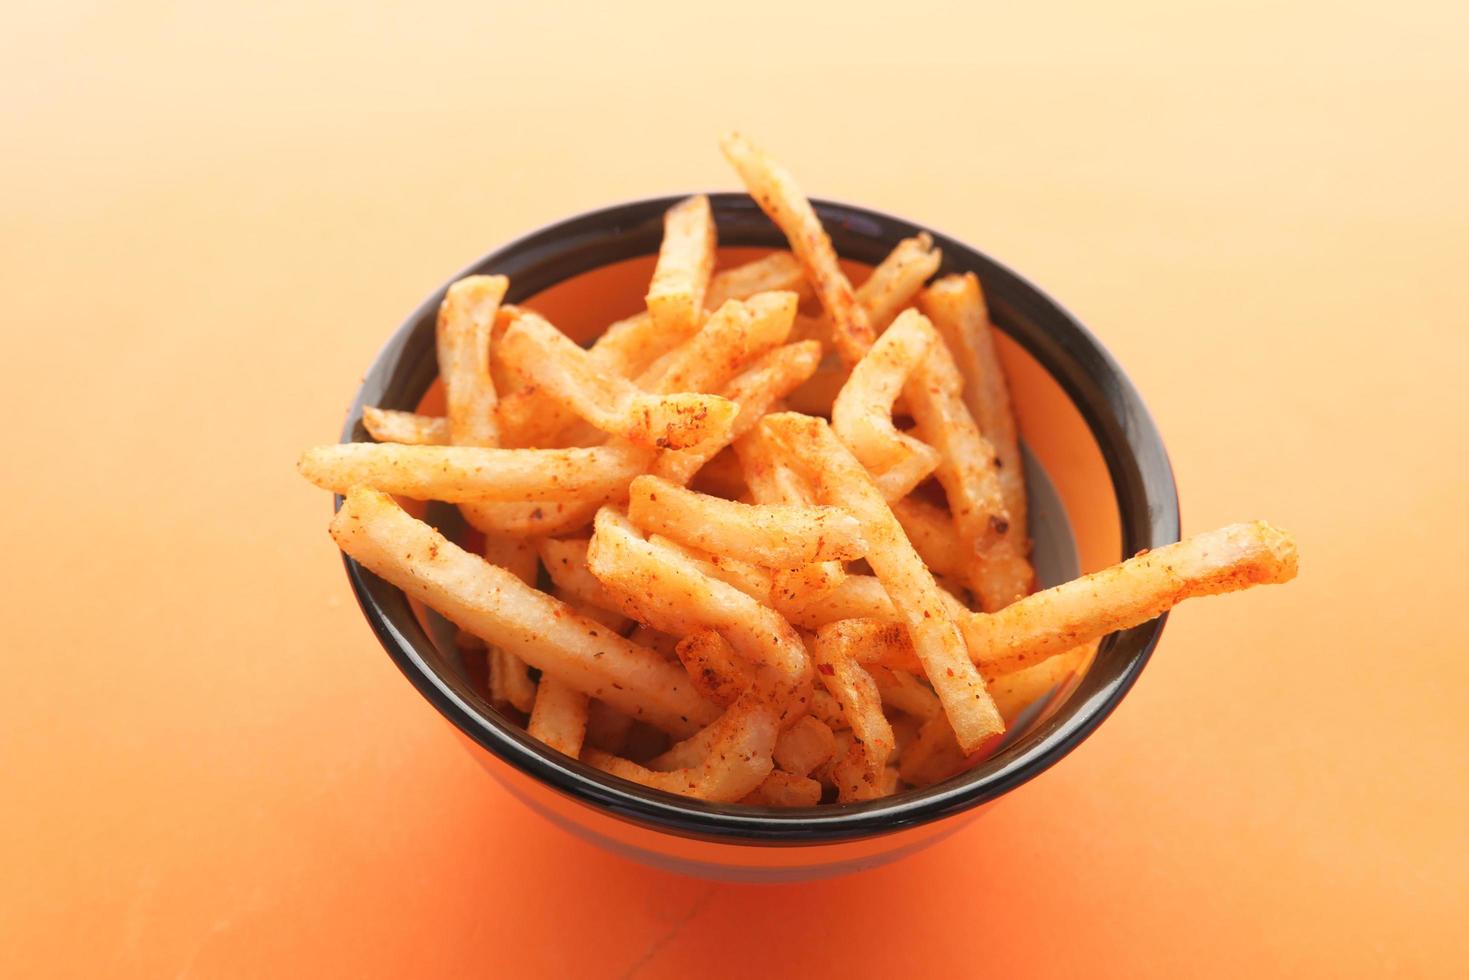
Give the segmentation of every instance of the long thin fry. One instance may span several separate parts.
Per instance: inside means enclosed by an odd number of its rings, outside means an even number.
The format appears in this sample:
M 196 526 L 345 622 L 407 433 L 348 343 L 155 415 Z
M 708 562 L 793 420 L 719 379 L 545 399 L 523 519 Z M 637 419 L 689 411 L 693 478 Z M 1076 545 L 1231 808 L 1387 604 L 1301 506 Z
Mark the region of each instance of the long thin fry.
M 989 690 L 1008 726 L 1031 705 L 1071 678 L 1091 656 L 1093 643 L 1078 646 L 1015 671 L 999 676 L 989 683 Z
M 910 541 L 927 566 L 938 576 L 953 577 L 961 573 L 968 558 L 964 553 L 964 547 L 956 534 L 951 514 L 943 509 L 912 495 L 892 503 L 892 510 Z
M 758 259 L 715 273 L 711 280 L 703 301 L 705 310 L 714 310 L 730 299 L 744 300 L 760 292 L 783 291 L 795 292 L 803 300 L 811 293 L 802 265 L 790 252 L 777 251 Z
M 697 690 L 711 702 L 721 705 L 730 705 L 753 682 L 753 672 L 721 635 L 713 629 L 701 629 L 689 634 L 677 643 L 675 652 Z
M 865 311 L 875 332 L 880 333 L 915 299 L 925 283 L 938 269 L 942 260 L 941 252 L 934 248 L 930 234 L 923 232 L 916 236 L 901 240 L 856 290 L 856 299 Z M 793 335 L 826 340 L 831 338 L 830 326 L 825 319 L 799 317 Z
M 450 286 L 439 309 L 436 326 L 436 341 L 439 372 L 444 384 L 451 440 L 455 445 L 492 446 L 500 443 L 495 414 L 496 393 L 489 367 L 491 335 L 498 309 L 508 287 L 508 279 L 503 276 L 474 275 L 457 281 Z
M 420 445 L 449 445 L 451 440 L 448 418 L 434 416 L 425 416 L 410 412 L 383 409 L 368 406 L 363 408 L 363 421 L 365 427 L 375 441 Z
M 580 754 L 586 733 L 589 699 L 585 694 L 547 674 L 539 682 L 527 727 L 528 733 L 554 749 L 574 758 Z
M 965 649 L 963 640 L 933 578 L 912 547 L 868 473 L 822 420 L 790 413 L 770 415 L 761 423 L 806 466 L 824 501 L 844 507 L 860 520 L 869 546 L 867 558 L 907 628 L 925 672 L 939 696 L 962 747 L 974 751 L 992 735 L 1003 730 L 1003 723 Z
M 648 310 L 659 330 L 689 335 L 699 324 L 716 252 L 716 230 L 708 198 L 697 194 L 674 205 L 665 213 L 665 230 L 656 265 L 646 299 Z
M 811 648 L 818 677 L 831 695 L 841 706 L 854 737 L 861 746 L 865 762 L 865 779 L 875 788 L 893 750 L 894 740 L 892 729 L 883 712 L 879 691 L 871 675 L 860 666 L 848 648 L 841 623 L 822 628 Z
M 804 194 L 791 174 L 738 133 L 730 133 L 721 140 L 721 148 L 757 203 L 786 236 L 794 253 L 804 266 L 815 291 L 833 324 L 833 343 L 848 363 L 855 363 L 872 343 L 875 335 L 866 312 L 857 302 L 855 292 L 839 265 L 829 237 Z
M 718 390 L 762 354 L 786 341 L 797 306 L 797 295 L 792 292 L 760 293 L 744 301 L 730 300 L 711 314 L 701 330 L 645 370 L 637 379 L 638 386 L 655 394 L 678 392 L 710 392 Z
M 490 698 L 497 703 L 508 703 L 523 713 L 531 713 L 535 700 L 536 686 L 529 676 L 525 663 L 508 651 L 492 645 L 488 652 Z M 538 577 L 539 564 L 535 549 L 524 539 L 486 534 L 482 551 L 483 558 L 491 564 L 510 572 L 528 586 L 534 587 Z
M 815 780 L 805 776 L 797 775 L 777 769 L 771 772 L 753 792 L 742 798 L 740 802 L 752 805 L 760 805 L 784 808 L 808 807 L 817 805 L 820 801 L 822 790 L 821 784 Z
M 352 488 L 331 523 L 331 535 L 342 550 L 376 574 L 464 628 L 590 696 L 602 698 L 632 717 L 643 719 L 676 735 L 685 735 L 714 720 L 718 709 L 696 694 L 680 667 L 580 616 L 560 602 L 526 585 L 516 576 L 462 550 L 426 524 L 409 516 L 386 494 L 363 487 Z
M 578 611 L 601 622 L 615 632 L 622 633 L 628 624 L 626 618 L 615 612 L 616 604 L 597 578 L 587 569 L 586 560 L 589 538 L 554 539 L 546 538 L 538 541 L 535 546 L 541 561 L 558 591 L 564 592 L 569 601 L 582 607 Z

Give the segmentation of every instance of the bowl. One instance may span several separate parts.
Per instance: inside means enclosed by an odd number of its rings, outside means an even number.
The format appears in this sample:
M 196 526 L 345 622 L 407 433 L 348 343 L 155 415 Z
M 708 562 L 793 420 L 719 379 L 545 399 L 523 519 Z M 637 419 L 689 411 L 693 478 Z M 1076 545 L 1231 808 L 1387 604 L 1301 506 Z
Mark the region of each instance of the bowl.
M 894 860 L 951 833 L 990 804 L 1057 762 L 1099 726 L 1132 687 L 1160 636 L 1166 617 L 1107 637 L 1086 670 L 1021 719 L 999 751 L 978 766 L 941 784 L 866 803 L 793 810 L 709 803 L 672 796 L 611 777 L 542 745 L 492 706 L 437 617 L 421 615 L 401 592 L 347 558 L 346 572 L 363 611 L 386 651 L 422 696 L 446 718 L 469 751 L 516 796 L 544 817 L 601 847 L 668 870 L 730 880 L 792 880 L 853 871 Z M 840 256 L 855 267 L 876 265 L 899 240 L 927 230 L 944 255 L 940 274 L 973 271 L 983 285 L 1012 389 L 1032 488 L 1031 525 L 1039 583 L 1044 587 L 1178 539 L 1180 510 L 1164 444 L 1133 385 L 1088 329 L 1035 286 L 970 246 L 912 222 L 832 200 L 812 200 Z M 499 273 L 511 279 L 507 301 L 532 304 L 578 339 L 639 304 L 661 238 L 663 213 L 678 197 L 635 201 L 570 217 L 496 249 L 458 274 Z M 435 387 L 435 317 L 448 281 L 415 310 L 385 345 L 366 374 L 348 415 L 343 441 L 366 441 L 363 406 L 418 410 Z M 781 233 L 745 194 L 710 194 L 724 258 L 786 246 Z

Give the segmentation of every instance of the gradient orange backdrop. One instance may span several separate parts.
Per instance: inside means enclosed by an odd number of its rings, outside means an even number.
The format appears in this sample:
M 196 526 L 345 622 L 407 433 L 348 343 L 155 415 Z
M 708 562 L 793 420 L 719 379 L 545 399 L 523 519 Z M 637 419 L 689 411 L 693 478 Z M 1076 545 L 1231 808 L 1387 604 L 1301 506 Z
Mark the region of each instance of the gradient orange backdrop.
M 457 4 L 60 4 L 8 12 L 0 41 L 0 282 L 4 282 L 3 677 L 0 699 L 0 975 L 113 977 L 763 975 L 1451 976 L 1469 971 L 1469 866 L 1464 599 L 1469 275 L 1466 18 L 1462 4 L 1123 3 L 1041 10 L 759 3 L 542 11 L 538 5 Z M 668 876 L 622 862 L 545 825 L 489 780 L 383 655 L 358 614 L 325 531 L 329 500 L 293 474 L 300 447 L 334 439 L 356 380 L 389 331 L 445 275 L 522 229 L 625 197 L 734 185 L 713 142 L 730 125 L 757 134 L 819 194 L 891 210 L 958 235 L 1029 275 L 1097 330 L 1143 391 L 1172 450 L 1188 530 L 1264 516 L 1300 535 L 1303 575 L 1293 586 L 1190 605 L 1176 614 L 1139 686 L 1093 739 L 992 813 L 910 861 L 852 878 L 794 887 L 723 886 Z

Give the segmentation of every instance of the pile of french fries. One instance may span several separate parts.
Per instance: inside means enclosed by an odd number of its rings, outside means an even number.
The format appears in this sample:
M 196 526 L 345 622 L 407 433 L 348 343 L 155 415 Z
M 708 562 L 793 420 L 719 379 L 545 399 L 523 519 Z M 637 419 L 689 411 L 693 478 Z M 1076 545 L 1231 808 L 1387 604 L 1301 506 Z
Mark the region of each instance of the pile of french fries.
M 491 698 L 550 748 L 642 786 L 706 800 L 788 808 L 869 800 L 948 779 L 986 757 L 1022 711 L 1086 668 L 1102 637 L 1156 617 L 1183 599 L 1290 580 L 1297 570 L 1294 541 L 1266 523 L 1231 525 L 1037 593 L 1028 554 L 1026 489 L 1018 435 L 981 288 L 974 274 L 935 277 L 942 256 L 926 234 L 902 241 L 858 288 L 849 281 L 816 214 L 790 174 L 742 136 L 727 135 L 721 147 L 755 200 L 788 237 L 790 249 L 717 273 L 717 234 L 708 199 L 697 195 L 671 207 L 644 311 L 612 324 L 586 349 L 532 310 L 504 304 L 505 277 L 474 275 L 452 284 L 437 317 L 437 355 L 448 408 L 443 419 L 368 407 L 363 421 L 376 441 L 311 448 L 298 464 L 307 480 L 346 497 L 329 530 L 343 552 L 459 626 L 466 648 L 484 650 Z M 454 543 L 401 508 L 393 496 L 459 504 L 476 540 Z

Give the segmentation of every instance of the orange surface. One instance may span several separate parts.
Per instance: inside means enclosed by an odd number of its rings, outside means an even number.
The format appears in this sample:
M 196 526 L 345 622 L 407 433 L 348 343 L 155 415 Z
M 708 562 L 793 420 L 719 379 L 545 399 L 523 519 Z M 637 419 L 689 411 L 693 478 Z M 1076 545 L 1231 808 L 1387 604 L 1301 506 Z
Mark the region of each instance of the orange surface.
M 0 277 L 4 282 L 6 464 L 0 467 L 7 653 L 0 697 L 0 973 L 9 976 L 683 976 L 694 970 L 831 975 L 1462 975 L 1469 969 L 1464 590 L 1469 224 L 1463 5 L 1233 4 L 1217 8 L 1126 1 L 1069 10 L 805 9 L 790 3 L 551 14 L 531 5 L 323 5 L 36 4 L 9 11 L 0 44 Z M 356 611 L 325 529 L 329 501 L 293 475 L 299 448 L 334 438 L 356 379 L 388 332 L 445 274 L 525 228 L 614 199 L 734 183 L 713 146 L 719 128 L 744 125 L 780 153 L 813 190 L 929 221 L 996 254 L 1040 283 L 1098 331 L 1144 392 L 1172 449 L 1189 529 L 1264 515 L 1300 535 L 1304 573 L 1291 587 L 1198 603 L 1178 612 L 1136 690 L 1093 740 L 987 815 L 916 858 L 854 878 L 796 887 L 720 886 L 658 874 L 601 853 L 540 822 L 489 780 L 381 653 Z

